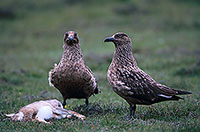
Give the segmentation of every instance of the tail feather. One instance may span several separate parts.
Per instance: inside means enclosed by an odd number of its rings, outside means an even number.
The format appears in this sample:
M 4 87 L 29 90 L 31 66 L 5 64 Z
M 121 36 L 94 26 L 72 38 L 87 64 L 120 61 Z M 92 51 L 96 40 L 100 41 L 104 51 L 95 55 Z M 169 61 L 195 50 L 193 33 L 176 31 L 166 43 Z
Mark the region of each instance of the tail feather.
M 178 100 L 180 99 L 184 100 L 184 98 L 177 96 L 171 96 L 173 97 L 170 99 L 174 100 Z
M 177 93 L 178 91 L 177 95 L 182 95 L 189 94 L 193 94 L 191 92 L 178 90 Z
M 100 90 L 96 87 L 94 91 L 95 94 L 99 94 L 100 92 Z

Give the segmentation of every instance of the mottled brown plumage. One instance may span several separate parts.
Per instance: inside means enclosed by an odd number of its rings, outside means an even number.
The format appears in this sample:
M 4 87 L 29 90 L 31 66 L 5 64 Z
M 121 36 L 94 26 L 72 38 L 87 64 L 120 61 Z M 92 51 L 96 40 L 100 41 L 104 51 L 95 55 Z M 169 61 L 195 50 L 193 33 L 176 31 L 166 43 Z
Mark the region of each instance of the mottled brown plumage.
M 92 72 L 85 64 L 82 55 L 79 42 L 78 35 L 74 31 L 70 31 L 65 33 L 64 38 L 64 42 L 63 46 L 64 50 L 62 57 L 58 65 L 55 65 L 54 69 L 52 69 L 49 73 L 49 82 L 50 86 L 53 86 L 59 90 L 63 97 L 63 105 L 66 105 L 66 99 L 75 98 L 82 99 L 80 98 L 85 98 L 86 100 L 86 105 L 88 105 L 88 99 L 91 95 L 96 94 L 99 92 L 99 91 L 97 87 L 97 83 L 95 78 Z
M 135 112 L 136 106 L 136 104 L 150 105 L 156 103 L 163 101 L 172 100 L 177 100 L 182 99 L 179 97 L 175 95 L 188 94 L 192 94 L 189 92 L 172 89 L 166 86 L 156 82 L 152 77 L 147 74 L 138 67 L 136 61 L 133 56 L 132 51 L 132 43 L 130 38 L 124 33 L 119 32 L 115 34 L 111 37 L 105 39 L 104 42 L 113 42 L 115 45 L 115 50 L 112 61 L 108 70 L 107 74 L 107 78 L 111 87 L 117 94 L 123 98 L 129 103 L 130 107 L 130 116 L 133 116 Z

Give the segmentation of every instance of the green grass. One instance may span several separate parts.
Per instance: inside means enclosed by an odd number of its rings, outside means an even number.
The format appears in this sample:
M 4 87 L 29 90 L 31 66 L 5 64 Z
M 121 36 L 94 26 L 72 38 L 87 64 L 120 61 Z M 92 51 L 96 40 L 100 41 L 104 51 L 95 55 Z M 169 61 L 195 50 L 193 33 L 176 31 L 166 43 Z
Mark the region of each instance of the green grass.
M 199 47 L 200 41 L 200 16 L 200 3 L 196 0 L 185 1 L 179 0 L 156 0 L 146 1 L 128 0 L 124 1 L 120 0 L 103 1 L 83 0 L 63 0 L 59 1 L 55 0 L 33 1 L 22 0 L 18 1 L 5 0 L 0 2 L 0 107 L 0 127 L 1 131 L 40 131 L 41 129 L 45 131 L 160 131 L 193 131 L 195 132 L 200 130 L 200 87 L 199 83 L 200 75 L 200 51 Z M 94 96 L 90 98 L 91 105 L 91 109 L 87 118 L 84 122 L 77 119 L 71 119 L 53 120 L 53 125 L 29 122 L 13 122 L 5 117 L 5 113 L 10 113 L 17 112 L 20 107 L 38 100 L 56 98 L 62 101 L 61 95 L 55 88 L 49 87 L 47 79 L 49 70 L 59 61 L 62 53 L 63 34 L 70 30 L 74 30 L 78 32 L 84 57 L 86 63 L 94 72 L 101 90 L 101 94 Z M 108 43 L 104 44 L 102 39 L 119 31 L 125 32 L 133 39 L 133 52 L 139 66 L 156 80 L 173 88 L 190 91 L 194 94 L 188 96 L 184 96 L 185 99 L 178 102 L 164 102 L 148 106 L 138 106 L 133 120 L 127 120 L 128 112 L 128 104 L 121 98 L 115 94 L 109 86 L 106 77 L 106 72 L 111 61 L 112 54 L 114 50 L 114 46 Z M 66 101 L 69 105 L 68 108 L 86 115 L 84 100 L 79 100 L 75 99 Z M 6 17 L 1 15 L 1 10 L 8 10 L 12 15 Z

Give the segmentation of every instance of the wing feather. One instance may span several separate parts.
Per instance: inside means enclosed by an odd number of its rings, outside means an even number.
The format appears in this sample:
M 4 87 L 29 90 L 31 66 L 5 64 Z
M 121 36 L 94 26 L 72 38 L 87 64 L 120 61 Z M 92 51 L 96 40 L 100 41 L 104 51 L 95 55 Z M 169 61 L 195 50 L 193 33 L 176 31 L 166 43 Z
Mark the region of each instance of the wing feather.
M 166 99 L 166 100 L 175 95 L 176 95 L 177 92 L 174 90 L 164 85 L 158 83 L 150 76 L 140 69 L 135 70 L 134 68 L 130 68 L 126 69 L 125 68 L 121 68 L 117 70 L 119 76 L 118 80 L 124 85 L 123 88 L 126 92 L 127 96 L 133 97 L 139 100 L 141 100 L 149 102 L 158 102 Z

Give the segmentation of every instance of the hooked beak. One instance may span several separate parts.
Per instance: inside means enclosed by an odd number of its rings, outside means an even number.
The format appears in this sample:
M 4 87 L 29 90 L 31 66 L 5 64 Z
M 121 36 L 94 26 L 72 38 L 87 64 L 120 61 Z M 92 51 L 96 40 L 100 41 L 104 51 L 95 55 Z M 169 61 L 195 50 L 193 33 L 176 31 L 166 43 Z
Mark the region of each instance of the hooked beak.
M 72 36 L 70 36 L 67 38 L 71 41 L 75 40 L 74 39 Z
M 104 42 L 112 42 L 116 40 L 116 39 L 112 37 L 107 37 L 109 38 L 104 39 Z

